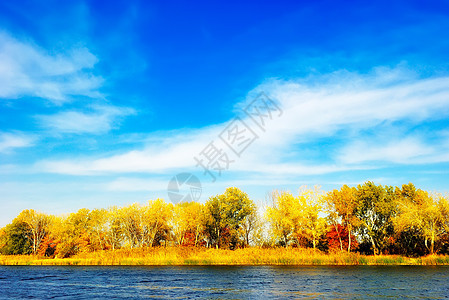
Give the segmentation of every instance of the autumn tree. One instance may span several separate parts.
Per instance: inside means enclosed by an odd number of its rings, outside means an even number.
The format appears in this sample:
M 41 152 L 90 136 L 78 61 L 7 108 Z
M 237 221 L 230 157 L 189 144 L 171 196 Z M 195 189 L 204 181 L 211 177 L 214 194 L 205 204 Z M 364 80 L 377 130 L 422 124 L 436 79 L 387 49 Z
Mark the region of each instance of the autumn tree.
M 263 244 L 263 222 L 258 213 L 256 209 L 253 212 L 245 217 L 241 223 L 239 231 L 240 239 L 242 240 L 242 244 L 247 247 L 251 245 L 259 245 Z
M 270 225 L 270 235 L 273 242 L 274 243 L 280 242 L 280 244 L 286 247 L 288 246 L 294 237 L 295 224 L 298 222 L 298 217 L 297 213 L 299 210 L 299 204 L 293 195 L 289 192 L 281 191 L 283 192 L 275 191 L 271 194 L 272 205 L 267 208 L 266 213 L 266 218 Z
M 141 247 L 145 242 L 145 237 L 147 233 L 145 232 L 144 217 L 144 208 L 136 203 L 131 205 L 120 208 L 118 212 L 119 216 L 119 221 L 123 230 L 123 234 L 128 242 L 129 247 L 133 248 L 137 247 Z
M 159 245 L 160 241 L 162 240 L 166 241 L 170 230 L 169 224 L 169 220 L 171 219 L 173 207 L 172 204 L 167 204 L 163 199 L 159 199 L 155 200 L 150 200 L 146 208 L 145 214 L 147 230 L 149 234 L 148 245 L 151 246 Z
M 124 230 L 121 221 L 120 209 L 115 206 L 108 208 L 106 215 L 106 225 L 105 240 L 108 246 L 113 250 L 120 248 L 122 246 L 124 238 Z
M 170 223 L 174 240 L 178 245 L 191 244 L 197 246 L 200 239 L 204 232 L 206 223 L 206 214 L 204 205 L 196 202 L 180 202 L 174 206 L 173 211 L 173 215 Z M 187 236 L 191 237 L 191 240 L 186 241 Z
M 24 210 L 19 214 L 18 219 L 28 226 L 31 233 L 29 237 L 31 241 L 33 254 L 36 254 L 43 240 L 48 233 L 48 227 L 50 222 L 50 218 L 45 214 L 31 210 Z
M 440 247 L 439 251 L 443 254 L 449 254 L 449 195 L 444 195 L 446 196 L 440 195 L 438 203 L 439 210 L 441 214 L 442 218 L 441 221 L 441 225 L 444 231 L 444 232 L 440 237 Z
M 200 241 L 204 240 L 205 231 L 207 219 L 206 209 L 204 205 L 196 202 L 191 202 L 186 208 L 186 214 L 188 217 L 188 231 L 192 234 L 194 238 L 193 243 L 194 247 L 198 245 Z
M 423 236 L 425 246 L 432 255 L 435 251 L 435 244 L 447 231 L 447 218 L 445 215 L 447 211 L 447 201 L 442 195 L 432 194 L 416 188 L 411 184 L 401 186 L 402 190 L 396 190 L 399 213 L 394 221 L 397 232 L 417 232 Z
M 300 190 L 297 199 L 298 204 L 296 213 L 296 222 L 294 226 L 297 237 L 301 237 L 311 242 L 313 248 L 316 248 L 319 238 L 326 233 L 327 224 L 325 218 L 320 215 L 323 211 L 323 194 L 319 188 L 310 189 L 306 187 Z
M 7 243 L 7 235 L 5 229 L 6 228 L 0 228 L 0 253 L 2 253 L 2 248 L 3 250 L 6 245 Z
M 393 219 L 396 213 L 396 208 L 394 198 L 394 193 L 393 188 L 388 186 L 376 185 L 372 182 L 367 182 L 362 185 L 358 185 L 357 190 L 357 206 L 355 211 L 355 215 L 360 221 L 357 230 L 362 239 L 371 245 L 373 253 L 376 255 L 380 253 L 387 247 L 390 242 L 394 232 Z
M 319 238 L 326 233 L 326 220 L 320 215 L 323 211 L 322 193 L 318 188 L 310 189 L 304 187 L 299 192 L 298 196 L 294 196 L 289 192 L 273 192 L 272 197 L 273 205 L 267 208 L 266 216 L 270 226 L 271 237 L 275 241 L 279 241 L 281 245 L 286 247 L 293 242 L 297 245 L 305 243 L 304 247 L 310 242 L 313 248 L 316 248 Z
M 335 225 L 333 224 L 329 226 L 329 229 L 326 234 L 327 248 L 332 251 L 345 249 L 349 249 L 349 243 L 350 241 L 355 249 L 359 245 L 355 237 L 355 236 L 350 237 L 348 232 L 347 227 L 343 226 L 340 224 Z
M 224 232 L 229 235 L 228 247 L 233 248 L 236 246 L 238 237 L 238 231 L 243 220 L 255 210 L 255 206 L 252 200 L 249 199 L 248 195 L 237 188 L 231 187 L 232 188 L 227 188 L 224 194 L 211 197 L 206 204 L 206 210 L 208 214 L 208 218 L 206 222 L 206 229 L 208 233 L 209 243 L 215 245 L 217 248 L 225 246 L 224 239 Z
M 31 232 L 27 224 L 23 223 L 19 218 L 15 218 L 11 223 L 7 225 L 1 230 L 0 237 L 0 254 L 11 255 L 29 254 L 32 253 L 32 246 L 30 236 L 31 236 Z
M 346 185 L 343 185 L 338 191 L 338 189 L 328 192 L 324 198 L 326 205 L 326 211 L 328 214 L 329 223 L 334 227 L 333 231 L 337 236 L 341 250 L 343 250 L 344 239 L 340 234 L 341 232 L 345 232 L 348 239 L 345 248 L 349 252 L 351 251 L 351 247 L 353 243 L 353 228 L 358 226 L 359 220 L 356 215 L 356 209 L 358 205 L 357 200 L 357 189 Z M 338 227 L 343 225 L 344 230 Z
M 55 219 L 55 233 L 57 237 L 56 255 L 59 257 L 68 257 L 79 253 L 80 252 L 89 252 L 89 240 L 88 236 L 89 232 L 89 216 L 90 210 L 84 208 L 79 210 L 75 213 L 72 213 L 66 217 L 63 217 Z
M 147 246 L 152 246 L 159 243 L 160 240 L 166 240 L 169 229 L 169 225 L 168 225 L 172 212 L 172 204 L 166 204 L 161 198 L 156 200 L 150 200 L 147 205 L 133 204 L 119 210 L 120 222 L 123 229 L 123 233 L 128 241 L 129 246 L 133 248 Z
M 89 220 L 88 234 L 92 250 L 93 251 L 106 249 L 108 246 L 106 241 L 106 237 L 108 229 L 107 225 L 108 218 L 108 214 L 106 209 L 94 209 L 90 211 Z

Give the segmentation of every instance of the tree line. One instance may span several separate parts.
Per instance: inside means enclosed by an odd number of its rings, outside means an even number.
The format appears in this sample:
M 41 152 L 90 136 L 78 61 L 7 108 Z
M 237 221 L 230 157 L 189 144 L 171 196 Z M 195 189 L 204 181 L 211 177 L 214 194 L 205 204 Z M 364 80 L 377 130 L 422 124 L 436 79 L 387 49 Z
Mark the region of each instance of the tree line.
M 449 254 L 449 197 L 419 189 L 411 183 L 397 187 L 377 185 L 370 181 L 355 187 L 344 186 L 326 193 L 318 188 L 301 188 L 297 195 L 284 191 L 274 191 L 270 196 L 270 203 L 264 207 L 257 207 L 247 194 L 235 187 L 229 188 L 222 194 L 210 198 L 203 204 L 195 202 L 172 204 L 160 199 L 149 201 L 146 205 L 134 204 L 123 207 L 111 207 L 107 209 L 82 209 L 65 216 L 50 215 L 30 209 L 22 211 L 12 222 L 0 230 L 0 254 L 12 255 L 19 254 L 31 254 L 52 257 L 69 257 L 80 253 L 123 248 L 136 248 L 162 246 L 184 246 L 234 249 L 240 247 L 308 247 L 326 251 L 355 251 L 365 254 L 398 254 L 410 256 L 419 256 L 436 253 Z

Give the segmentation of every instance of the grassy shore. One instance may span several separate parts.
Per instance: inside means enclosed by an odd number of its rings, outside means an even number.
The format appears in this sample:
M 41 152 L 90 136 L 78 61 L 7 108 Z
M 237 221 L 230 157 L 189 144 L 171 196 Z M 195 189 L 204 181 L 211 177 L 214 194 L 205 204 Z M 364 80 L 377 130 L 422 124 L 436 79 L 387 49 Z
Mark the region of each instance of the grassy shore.
M 286 248 L 271 248 L 267 249 L 251 248 L 232 250 L 175 247 L 159 248 L 137 249 L 123 249 L 112 251 L 104 251 L 80 254 L 70 258 L 47 258 L 26 255 L 18 256 L 0 256 L 0 265 L 449 265 L 449 256 L 432 255 L 416 258 L 405 257 L 396 255 L 367 256 L 354 253 L 348 253 L 344 252 L 328 254 L 310 249 Z

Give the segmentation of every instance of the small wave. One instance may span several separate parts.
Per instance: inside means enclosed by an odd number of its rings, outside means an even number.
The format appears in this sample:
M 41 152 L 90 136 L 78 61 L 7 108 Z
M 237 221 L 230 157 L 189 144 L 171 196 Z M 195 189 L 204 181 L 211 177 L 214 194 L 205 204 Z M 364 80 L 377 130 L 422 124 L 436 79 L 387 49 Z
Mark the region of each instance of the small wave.
M 23 278 L 19 280 L 21 281 L 37 280 L 39 280 L 49 278 L 54 278 L 58 276 L 54 275 L 48 275 L 46 276 L 33 277 L 27 278 Z

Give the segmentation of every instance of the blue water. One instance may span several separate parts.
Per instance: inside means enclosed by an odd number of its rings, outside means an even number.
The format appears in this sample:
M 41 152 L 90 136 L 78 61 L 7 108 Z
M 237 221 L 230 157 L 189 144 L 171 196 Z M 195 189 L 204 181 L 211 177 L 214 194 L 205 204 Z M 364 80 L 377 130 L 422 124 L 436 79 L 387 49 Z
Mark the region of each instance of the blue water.
M 386 298 L 449 299 L 449 267 L 397 266 L 359 266 L 343 267 L 327 266 L 305 267 L 263 266 L 211 266 L 151 267 L 113 267 L 93 266 L 89 267 L 73 266 L 0 266 L 0 299 L 33 299 L 50 299 L 54 298 L 93 299 L 106 298 L 111 299 L 132 298 L 171 298 L 185 299 L 189 298 L 252 299 L 266 298 L 347 299 L 381 299 Z

